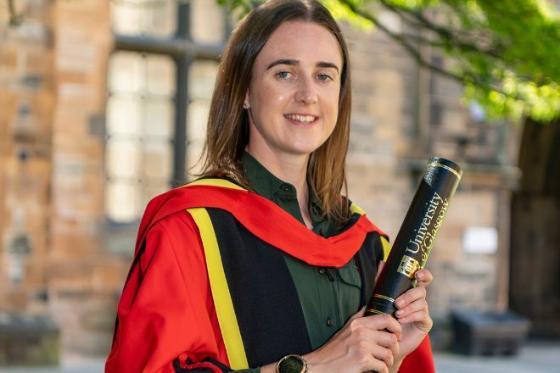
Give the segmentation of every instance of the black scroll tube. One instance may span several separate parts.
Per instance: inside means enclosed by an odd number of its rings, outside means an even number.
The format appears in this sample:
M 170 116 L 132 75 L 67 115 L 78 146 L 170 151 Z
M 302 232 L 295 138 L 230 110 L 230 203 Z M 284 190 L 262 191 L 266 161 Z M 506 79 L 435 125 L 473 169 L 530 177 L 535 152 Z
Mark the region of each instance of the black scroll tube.
M 375 286 L 373 294 L 366 308 L 365 316 L 385 313 L 393 315 L 397 310 L 394 304 L 395 299 L 414 285 L 414 276 L 416 271 L 425 266 L 439 229 L 442 224 L 449 205 L 449 201 L 456 189 L 462 176 L 462 170 L 457 164 L 449 160 L 437 157 L 433 157 L 429 162 L 426 170 L 395 240 L 388 258 Z

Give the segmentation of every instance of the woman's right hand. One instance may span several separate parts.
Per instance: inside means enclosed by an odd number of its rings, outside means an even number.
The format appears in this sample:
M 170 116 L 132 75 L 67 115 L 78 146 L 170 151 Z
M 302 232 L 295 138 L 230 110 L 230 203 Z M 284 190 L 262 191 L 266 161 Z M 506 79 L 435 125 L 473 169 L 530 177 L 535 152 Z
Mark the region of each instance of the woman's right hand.
M 363 317 L 364 308 L 350 319 L 344 327 L 319 349 L 304 356 L 309 365 L 308 373 L 334 373 L 338 372 L 351 373 L 358 373 L 372 371 L 383 373 L 388 373 L 399 355 L 398 349 L 401 330 L 401 326 L 398 321 L 389 315 L 379 315 Z

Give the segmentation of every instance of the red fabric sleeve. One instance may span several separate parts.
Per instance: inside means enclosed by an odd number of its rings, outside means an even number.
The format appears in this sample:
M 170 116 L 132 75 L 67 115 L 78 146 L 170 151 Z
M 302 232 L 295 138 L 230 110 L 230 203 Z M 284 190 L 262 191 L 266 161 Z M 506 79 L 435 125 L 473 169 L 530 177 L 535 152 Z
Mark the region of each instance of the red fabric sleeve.
M 434 363 L 430 340 L 428 336 L 421 342 L 421 343 L 416 350 L 409 354 L 403 361 L 399 370 L 399 373 L 435 373 L 435 365 Z
M 228 365 L 227 357 L 218 324 L 210 291 L 203 252 L 197 228 L 190 216 L 184 211 L 169 216 L 158 222 L 147 232 L 143 248 L 138 251 L 118 306 L 118 322 L 112 349 L 106 363 L 106 372 L 111 373 L 145 372 L 150 373 L 174 373 L 173 360 L 183 368 L 205 367 L 220 372 L 219 366 L 203 360 L 210 358 Z

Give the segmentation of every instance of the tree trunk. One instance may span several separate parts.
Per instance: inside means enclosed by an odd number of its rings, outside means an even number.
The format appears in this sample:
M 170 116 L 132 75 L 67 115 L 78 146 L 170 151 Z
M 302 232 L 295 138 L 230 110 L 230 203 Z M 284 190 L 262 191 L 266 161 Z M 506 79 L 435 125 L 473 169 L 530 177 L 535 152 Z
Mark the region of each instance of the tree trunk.
M 521 184 L 519 190 L 513 194 L 512 207 L 510 277 L 510 308 L 529 318 L 532 323 L 532 334 L 541 337 L 560 337 L 560 158 L 560 120 L 547 124 L 540 124 L 528 120 L 524 125 L 519 158 L 519 166 L 522 172 Z

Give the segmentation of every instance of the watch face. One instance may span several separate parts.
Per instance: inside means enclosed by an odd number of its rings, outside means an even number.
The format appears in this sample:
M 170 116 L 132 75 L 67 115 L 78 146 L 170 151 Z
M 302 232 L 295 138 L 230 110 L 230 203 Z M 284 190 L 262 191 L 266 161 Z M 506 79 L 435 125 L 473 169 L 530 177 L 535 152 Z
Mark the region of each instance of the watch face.
M 300 356 L 294 355 L 289 355 L 282 359 L 279 364 L 278 369 L 279 373 L 300 373 L 304 372 L 304 368 L 305 366 L 304 362 Z

